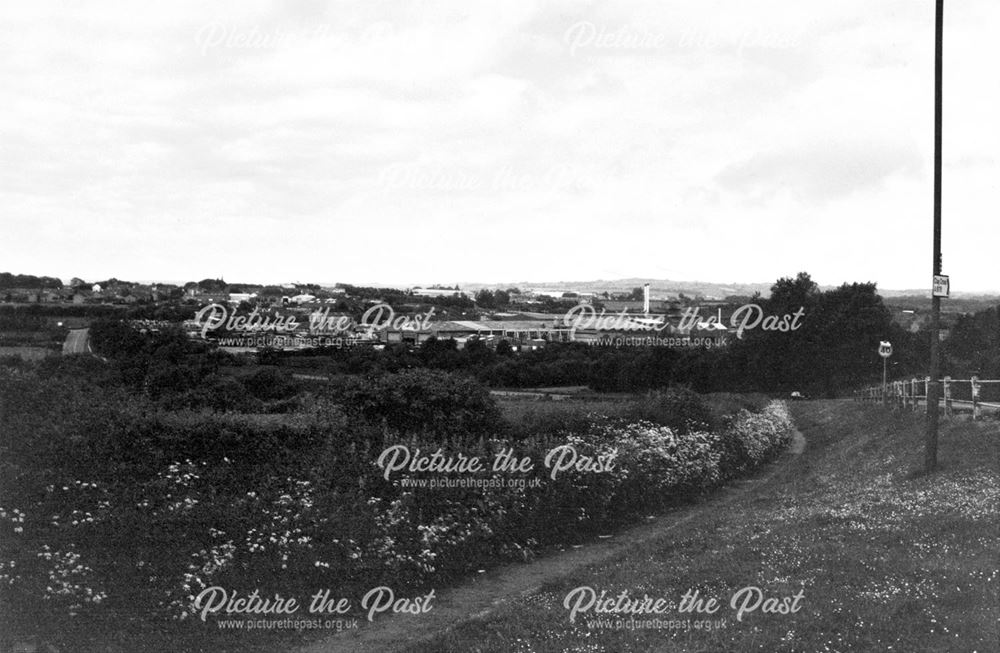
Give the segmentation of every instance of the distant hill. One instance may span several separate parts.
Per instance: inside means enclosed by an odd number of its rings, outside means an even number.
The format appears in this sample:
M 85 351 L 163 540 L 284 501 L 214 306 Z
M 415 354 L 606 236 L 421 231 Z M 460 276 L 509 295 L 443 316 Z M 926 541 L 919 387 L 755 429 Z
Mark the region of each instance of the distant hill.
M 483 288 L 492 289 L 516 287 L 522 289 L 555 290 L 602 293 L 628 292 L 649 282 L 652 297 L 676 296 L 681 293 L 690 297 L 697 296 L 723 298 L 730 296 L 750 296 L 759 291 L 763 297 L 769 296 L 773 282 L 739 282 L 725 283 L 698 281 L 681 281 L 647 278 L 625 278 L 612 280 L 568 281 L 523 281 L 495 284 L 469 282 L 459 283 L 463 290 L 474 291 Z M 884 299 L 897 298 L 921 303 L 930 301 L 930 289 L 908 289 L 900 290 L 879 288 L 878 292 Z M 1000 301 L 1000 291 L 991 293 L 953 292 L 951 298 L 994 304 Z M 824 291 L 835 289 L 835 285 L 821 285 L 820 289 Z
M 697 296 L 722 298 L 733 295 L 750 296 L 757 292 L 768 296 L 772 282 L 763 283 L 745 283 L 735 282 L 726 284 L 700 281 L 679 281 L 645 278 L 624 278 L 626 279 L 581 281 L 557 281 L 539 282 L 523 281 L 499 284 L 479 284 L 471 282 L 460 284 L 463 289 L 475 290 L 481 288 L 493 289 L 515 287 L 522 289 L 554 290 L 601 293 L 606 291 L 610 293 L 626 293 L 649 282 L 651 295 L 655 297 L 676 296 L 680 294 L 691 297 Z

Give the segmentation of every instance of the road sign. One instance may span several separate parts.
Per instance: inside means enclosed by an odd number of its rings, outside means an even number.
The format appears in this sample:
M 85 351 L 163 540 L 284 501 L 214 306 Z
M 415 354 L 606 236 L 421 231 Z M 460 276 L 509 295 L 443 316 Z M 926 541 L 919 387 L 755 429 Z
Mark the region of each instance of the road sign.
M 892 354 L 892 344 L 888 341 L 880 341 L 878 353 L 884 358 L 889 358 Z
M 932 296 L 937 297 L 945 298 L 949 297 L 950 289 L 950 281 L 948 275 L 933 275 Z

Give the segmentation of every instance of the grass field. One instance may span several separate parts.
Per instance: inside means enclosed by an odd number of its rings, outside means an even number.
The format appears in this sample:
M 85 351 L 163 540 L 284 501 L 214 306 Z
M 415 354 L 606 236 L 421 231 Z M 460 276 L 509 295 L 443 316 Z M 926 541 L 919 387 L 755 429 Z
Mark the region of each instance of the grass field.
M 540 592 L 511 602 L 485 618 L 471 621 L 428 642 L 414 643 L 406 651 L 517 652 L 687 651 L 692 652 L 796 651 L 990 652 L 997 650 L 1000 607 L 998 568 L 1000 561 L 1000 422 L 953 421 L 942 424 L 939 473 L 921 475 L 923 422 L 919 414 L 895 414 L 845 401 L 796 403 L 794 413 L 808 443 L 805 453 L 785 472 L 753 488 L 737 500 L 701 512 L 686 525 L 636 547 L 627 554 L 543 586 Z M 659 627 L 629 627 L 627 614 L 580 613 L 572 624 L 564 601 L 568 592 L 583 585 L 616 598 L 625 590 L 630 598 L 666 597 L 668 610 L 660 615 L 639 615 L 637 622 L 660 618 Z M 764 597 L 779 599 L 737 618 L 730 597 L 749 585 L 760 588 Z M 720 609 L 714 614 L 679 614 L 676 602 L 689 590 L 719 601 Z M 767 605 L 797 608 L 792 614 L 762 613 Z
M 560 430 L 586 431 L 590 414 L 629 421 L 642 420 L 675 426 L 673 416 L 679 411 L 704 420 L 708 427 L 721 430 L 728 419 L 743 409 L 759 412 L 769 401 L 765 395 L 749 394 L 715 393 L 700 395 L 687 394 L 681 405 L 663 400 L 662 396 L 613 393 L 589 393 L 577 395 L 563 401 L 526 400 L 515 397 L 495 397 L 502 416 L 522 432 L 556 432 Z M 697 407 L 703 409 L 690 412 Z
M 17 356 L 24 360 L 40 360 L 48 356 L 53 356 L 59 354 L 58 350 L 39 346 L 0 346 L 0 357 L 13 356 Z

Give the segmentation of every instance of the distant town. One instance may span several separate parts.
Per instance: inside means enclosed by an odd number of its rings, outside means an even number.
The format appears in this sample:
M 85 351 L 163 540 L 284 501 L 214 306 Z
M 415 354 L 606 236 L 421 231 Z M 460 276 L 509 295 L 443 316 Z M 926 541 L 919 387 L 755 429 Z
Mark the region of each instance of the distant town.
M 760 299 L 760 292 L 721 296 L 664 291 L 647 282 L 624 291 L 594 290 L 593 284 L 574 287 L 561 283 L 556 287 L 468 287 L 437 285 L 400 288 L 292 283 L 273 285 L 229 283 L 221 279 L 205 279 L 182 284 L 129 282 L 117 279 L 85 280 L 0 273 L 0 352 L 40 356 L 48 350 L 85 351 L 86 338 L 70 332 L 87 328 L 93 319 L 109 317 L 128 320 L 139 330 L 157 330 L 172 325 L 182 327 L 188 336 L 234 352 L 265 349 L 294 350 L 355 346 L 420 345 L 431 339 L 453 339 L 459 349 L 472 339 L 495 349 L 502 343 L 514 351 L 537 350 L 552 342 L 612 343 L 608 336 L 654 333 L 678 346 L 724 346 L 735 333 L 734 313 Z M 928 299 L 916 295 L 884 298 L 896 324 L 915 333 L 929 319 Z M 990 305 L 990 298 L 953 300 L 945 311 L 945 329 L 960 315 Z M 611 288 L 624 282 L 602 282 Z M 281 328 L 273 328 L 279 320 L 285 320 Z M 732 286 L 742 291 L 753 286 Z

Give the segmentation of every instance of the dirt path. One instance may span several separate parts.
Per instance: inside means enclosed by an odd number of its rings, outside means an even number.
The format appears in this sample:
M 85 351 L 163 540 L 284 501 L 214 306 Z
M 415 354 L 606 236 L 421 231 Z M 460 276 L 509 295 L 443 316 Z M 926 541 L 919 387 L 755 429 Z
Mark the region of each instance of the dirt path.
M 788 450 L 775 461 L 759 470 L 752 476 L 735 481 L 704 500 L 657 517 L 642 525 L 618 533 L 608 540 L 602 540 L 543 558 L 529 564 L 518 563 L 504 566 L 436 594 L 431 611 L 420 615 L 384 615 L 356 630 L 348 630 L 296 649 L 296 653 L 375 653 L 390 652 L 428 639 L 468 621 L 485 617 L 513 599 L 523 598 L 539 591 L 544 584 L 568 575 L 585 566 L 606 562 L 627 552 L 638 544 L 654 540 L 677 529 L 709 509 L 717 508 L 749 495 L 779 479 L 792 463 L 805 449 L 805 438 L 796 430 Z
M 89 343 L 89 329 L 84 328 L 82 329 L 71 329 L 68 334 L 63 346 L 63 355 L 78 354 L 84 354 L 90 352 Z

